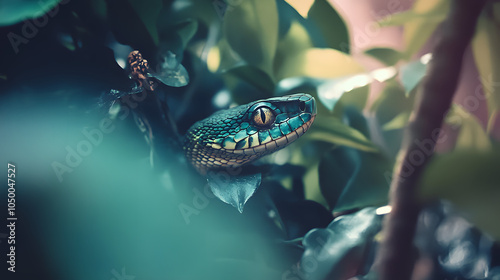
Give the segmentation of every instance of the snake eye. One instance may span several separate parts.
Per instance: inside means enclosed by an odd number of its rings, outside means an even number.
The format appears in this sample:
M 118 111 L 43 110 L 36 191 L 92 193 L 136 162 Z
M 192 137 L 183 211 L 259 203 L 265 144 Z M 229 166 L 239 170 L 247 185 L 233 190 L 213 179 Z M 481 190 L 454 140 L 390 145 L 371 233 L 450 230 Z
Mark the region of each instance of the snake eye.
M 253 112 L 252 117 L 253 122 L 256 126 L 261 127 L 268 127 L 274 123 L 276 117 L 271 109 L 267 107 L 261 107 L 259 108 Z

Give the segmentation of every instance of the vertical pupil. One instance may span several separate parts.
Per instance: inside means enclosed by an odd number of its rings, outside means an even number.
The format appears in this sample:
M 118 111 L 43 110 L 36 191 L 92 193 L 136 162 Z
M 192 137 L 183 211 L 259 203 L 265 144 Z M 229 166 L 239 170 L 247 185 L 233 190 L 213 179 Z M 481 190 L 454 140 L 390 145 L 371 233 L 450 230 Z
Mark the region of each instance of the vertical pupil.
M 262 122 L 264 125 L 266 122 L 266 114 L 265 114 L 263 109 L 260 109 L 259 111 Z

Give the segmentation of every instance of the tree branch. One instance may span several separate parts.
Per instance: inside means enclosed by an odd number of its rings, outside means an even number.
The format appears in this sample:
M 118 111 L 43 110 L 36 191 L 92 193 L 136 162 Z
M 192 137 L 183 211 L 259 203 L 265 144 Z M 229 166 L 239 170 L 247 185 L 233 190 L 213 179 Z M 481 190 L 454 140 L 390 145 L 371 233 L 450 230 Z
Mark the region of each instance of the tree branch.
M 452 0 L 449 14 L 442 27 L 441 37 L 434 47 L 433 56 L 427 73 L 418 92 L 413 114 L 404 135 L 403 143 L 397 167 L 394 172 L 390 190 L 390 204 L 393 210 L 386 218 L 384 222 L 384 239 L 378 252 L 374 268 L 381 280 L 402 280 L 411 278 L 414 262 L 413 253 L 413 242 L 417 220 L 421 207 L 417 200 L 417 186 L 418 180 L 431 155 L 425 153 L 422 149 L 422 143 L 426 144 L 426 150 L 430 151 L 434 150 L 435 142 L 446 113 L 449 109 L 457 86 L 464 52 L 474 33 L 477 19 L 486 1 L 482 0 Z

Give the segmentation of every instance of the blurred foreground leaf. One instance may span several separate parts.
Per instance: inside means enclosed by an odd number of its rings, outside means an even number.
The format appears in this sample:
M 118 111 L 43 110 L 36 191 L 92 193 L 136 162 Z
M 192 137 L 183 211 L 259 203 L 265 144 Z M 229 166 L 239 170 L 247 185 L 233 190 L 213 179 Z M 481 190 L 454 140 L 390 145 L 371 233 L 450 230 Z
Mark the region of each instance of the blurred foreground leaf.
M 56 0 L 47 0 L 43 1 L 35 0 L 25 0 L 21 1 L 17 0 L 0 0 L 0 26 L 15 24 L 22 21 L 29 19 L 40 17 L 44 15 L 48 12 L 56 6 L 60 2 L 64 2 L 60 4 L 65 4 L 69 1 L 65 0 L 64 1 Z

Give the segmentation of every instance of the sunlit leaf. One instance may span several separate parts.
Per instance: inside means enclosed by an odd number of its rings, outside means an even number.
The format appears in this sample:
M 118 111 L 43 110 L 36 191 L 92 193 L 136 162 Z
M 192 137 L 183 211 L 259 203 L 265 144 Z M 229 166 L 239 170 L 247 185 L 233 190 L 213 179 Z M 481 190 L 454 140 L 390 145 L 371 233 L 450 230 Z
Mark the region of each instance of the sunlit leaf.
M 489 138 L 484 129 L 477 118 L 459 105 L 453 105 L 451 109 L 446 117 L 446 122 L 451 125 L 452 128 L 460 128 L 460 131 L 458 135 L 455 146 L 458 149 L 466 149 L 489 150 L 491 147 L 491 142 Z
M 344 77 L 333 79 L 328 80 L 318 86 L 318 95 L 319 99 L 328 109 L 332 111 L 337 103 L 344 95 L 349 93 L 357 89 L 364 89 L 364 93 L 368 93 L 368 89 L 367 85 L 371 83 L 372 79 L 369 75 L 365 74 L 356 75 Z M 366 102 L 366 99 L 363 101 Z
M 267 1 L 250 0 L 243 1 L 238 5 L 233 6 L 225 12 L 223 24 L 224 35 L 232 49 L 242 57 L 247 63 L 258 67 L 265 72 L 271 77 L 273 77 L 273 61 L 277 45 L 278 37 L 278 13 L 275 1 Z
M 485 11 L 478 20 L 476 27 L 476 32 L 472 42 L 472 49 L 476 63 L 476 66 L 479 72 L 483 90 L 487 100 L 489 114 L 500 108 L 500 89 L 497 82 L 500 81 L 500 54 L 496 51 L 500 49 L 500 34 L 498 31 L 500 27 L 500 19 L 495 20 L 490 12 Z
M 374 48 L 366 50 L 365 53 L 373 57 L 386 65 L 390 66 L 396 64 L 401 58 L 401 53 L 398 51 L 394 49 L 390 48 L 385 48 L 379 47 L 381 48 Z
M 279 70 L 277 74 L 277 79 L 280 80 L 289 77 L 303 76 L 317 78 L 334 78 L 356 74 L 364 72 L 364 68 L 350 56 L 337 50 L 331 49 L 325 49 L 313 48 L 300 53 L 293 57 L 289 57 L 284 61 L 283 65 Z
M 286 271 L 282 279 L 299 279 L 298 275 L 307 279 L 356 279 L 351 277 L 353 277 L 364 271 L 364 267 L 371 257 L 375 249 L 374 238 L 381 228 L 382 216 L 377 215 L 374 208 L 366 208 L 355 213 L 338 217 L 326 228 L 322 229 L 313 229 L 305 235 L 303 242 L 305 249 L 299 264 L 298 271 Z
M 315 1 L 313 0 L 286 0 L 286 2 L 296 10 L 303 18 L 307 18 L 308 13 L 311 7 Z
M 315 0 L 314 3 L 308 12 L 307 21 L 313 23 L 319 30 L 322 38 L 325 42 L 324 47 L 336 49 L 346 53 L 350 53 L 350 43 L 348 29 L 343 19 L 332 6 L 330 2 L 325 0 Z M 320 47 L 324 46 L 318 45 Z
M 388 160 L 384 158 L 379 154 L 366 152 L 346 147 L 337 147 L 326 153 L 320 163 L 318 170 L 321 190 L 331 209 L 337 212 L 357 208 L 362 208 L 368 206 L 381 205 L 387 202 L 389 186 L 390 182 L 385 177 L 385 173 L 392 171 L 392 166 Z
M 315 122 L 310 131 L 305 137 L 319 141 L 327 142 L 333 144 L 346 146 L 369 152 L 374 152 L 378 150 L 377 147 L 360 132 L 344 124 L 336 118 L 330 117 L 324 117 L 318 116 L 315 121 Z
M 42 16 L 54 8 L 60 1 L 62 5 L 63 4 L 67 4 L 68 0 L 47 0 L 43 1 L 35 0 L 26 0 L 22 1 L 14 0 L 2 0 L 0 3 L 1 8 L 0 11 L 0 26 L 11 25 L 22 21 L 28 19 L 36 18 Z
M 463 150 L 463 149 L 439 156 L 435 156 L 426 168 L 421 180 L 420 194 L 424 199 L 435 198 L 441 198 L 449 200 L 464 211 L 465 217 L 469 219 L 476 225 L 490 234 L 499 241 L 500 239 L 500 227 L 496 217 L 493 213 L 500 213 L 500 203 L 497 202 L 500 195 L 500 189 L 498 183 L 500 180 L 500 172 L 497 171 L 500 164 L 500 149 L 497 147 L 491 150 L 485 151 L 471 149 Z

